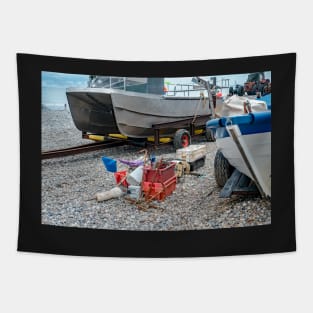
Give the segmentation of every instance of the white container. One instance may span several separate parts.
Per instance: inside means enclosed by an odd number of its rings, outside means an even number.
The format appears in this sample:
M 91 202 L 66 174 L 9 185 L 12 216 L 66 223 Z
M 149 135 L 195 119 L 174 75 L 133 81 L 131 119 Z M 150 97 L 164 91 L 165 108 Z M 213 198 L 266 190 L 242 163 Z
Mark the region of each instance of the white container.
M 141 188 L 142 187 L 138 186 L 129 185 L 128 187 L 129 197 L 137 200 L 140 198 Z
M 143 174 L 143 166 L 140 166 L 135 169 L 135 170 L 128 174 L 127 179 L 128 184 L 133 185 L 140 185 L 142 180 Z
M 207 152 L 206 145 L 191 145 L 187 147 L 179 149 L 176 150 L 176 158 L 179 159 L 184 160 L 188 162 L 193 162 L 204 157 L 205 156 Z

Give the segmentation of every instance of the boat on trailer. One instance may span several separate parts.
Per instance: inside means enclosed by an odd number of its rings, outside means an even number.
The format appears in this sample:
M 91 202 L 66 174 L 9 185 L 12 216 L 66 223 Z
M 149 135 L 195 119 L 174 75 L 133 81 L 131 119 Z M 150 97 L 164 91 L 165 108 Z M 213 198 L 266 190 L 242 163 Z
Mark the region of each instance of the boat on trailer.
M 158 78 L 148 78 L 143 83 L 143 78 L 126 78 L 119 80 L 120 84 L 115 84 L 111 77 L 92 76 L 87 88 L 68 88 L 66 91 L 68 102 L 75 126 L 83 132 L 101 135 L 105 135 L 117 133 L 133 138 L 146 138 L 154 135 L 154 125 L 166 124 L 169 126 L 162 129 L 162 135 L 169 135 L 174 133 L 178 129 L 174 127 L 175 122 L 187 119 L 193 119 L 196 121 L 198 117 L 210 116 L 212 113 L 212 99 L 204 95 L 205 88 L 198 89 L 178 90 L 163 92 L 164 82 Z M 195 92 L 199 95 L 197 96 L 192 96 Z M 136 79 L 140 80 L 136 85 Z M 201 124 L 205 127 L 205 122 Z M 102 84 L 98 83 L 100 79 Z
M 252 112 L 245 114 L 222 117 L 211 120 L 207 122 L 207 128 L 213 131 L 218 149 L 215 161 L 224 163 L 222 167 L 215 163 L 215 171 L 222 171 L 216 174 L 220 176 L 227 176 L 225 182 L 230 177 L 231 171 L 228 166 L 236 169 L 250 178 L 254 181 L 258 189 L 263 197 L 271 197 L 271 111 L 267 110 L 262 112 Z

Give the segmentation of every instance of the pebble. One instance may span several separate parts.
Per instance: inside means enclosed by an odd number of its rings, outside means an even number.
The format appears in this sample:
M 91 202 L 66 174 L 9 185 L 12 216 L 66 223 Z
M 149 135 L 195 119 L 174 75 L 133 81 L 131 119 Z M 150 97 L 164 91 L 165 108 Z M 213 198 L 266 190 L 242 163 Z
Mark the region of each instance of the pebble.
M 204 137 L 199 136 L 192 142 L 207 145 L 207 153 L 205 165 L 196 171 L 205 176 L 184 176 L 179 182 L 174 193 L 162 202 L 155 202 L 159 209 L 150 208 L 146 211 L 139 210 L 133 205 L 121 198 L 98 203 L 94 200 L 88 201 L 96 192 L 110 189 L 115 186 L 114 175 L 105 170 L 101 159 L 103 155 L 116 159 L 122 157 L 126 159 L 133 160 L 143 155 L 138 151 L 142 148 L 130 146 L 119 147 L 51 160 L 42 160 L 42 224 L 88 228 L 128 230 L 170 231 L 227 228 L 266 225 L 271 223 L 271 204 L 269 200 L 265 200 L 258 197 L 246 197 L 235 195 L 228 199 L 219 198 L 220 188 L 215 184 L 213 164 L 216 148 L 215 143 L 205 141 Z M 57 149 L 89 143 L 91 141 L 81 138 L 81 132 L 77 130 L 73 123 L 70 112 L 66 111 L 55 111 L 44 109 L 42 113 L 42 151 Z M 156 157 L 175 158 L 175 149 L 170 145 L 158 147 L 154 153 Z M 119 164 L 119 170 L 125 169 L 124 165 Z

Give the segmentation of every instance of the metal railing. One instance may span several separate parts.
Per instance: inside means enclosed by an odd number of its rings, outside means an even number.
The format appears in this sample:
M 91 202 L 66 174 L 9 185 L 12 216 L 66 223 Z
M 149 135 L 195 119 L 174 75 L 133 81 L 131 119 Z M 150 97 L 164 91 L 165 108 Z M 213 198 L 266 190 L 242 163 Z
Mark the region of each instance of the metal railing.
M 206 90 L 206 89 L 198 85 L 192 84 L 183 84 L 177 83 L 179 84 L 165 84 L 166 87 L 167 85 L 167 90 L 165 90 L 165 95 L 168 96 L 189 96 L 192 94 L 190 93 L 200 92 Z
M 145 84 L 143 83 L 136 83 L 128 81 L 128 77 L 114 77 L 112 76 L 108 77 L 94 76 L 88 83 L 89 86 L 103 88 L 111 88 L 115 89 L 126 90 L 127 85 L 128 86 L 137 86 Z M 97 87 L 97 82 L 98 82 L 102 80 L 104 81 L 102 83 L 101 81 Z
M 204 87 L 197 84 L 179 83 L 173 84 L 175 83 L 164 83 L 164 95 L 169 97 L 182 96 L 182 97 L 199 96 L 199 92 L 207 91 Z M 126 77 L 111 77 L 113 76 L 107 77 L 96 76 L 89 81 L 89 86 L 93 86 L 96 87 L 98 81 L 103 79 L 103 82 L 100 82 L 98 87 L 109 88 L 124 90 L 129 86 L 139 86 L 145 83 L 136 83 L 134 82 L 130 83 Z

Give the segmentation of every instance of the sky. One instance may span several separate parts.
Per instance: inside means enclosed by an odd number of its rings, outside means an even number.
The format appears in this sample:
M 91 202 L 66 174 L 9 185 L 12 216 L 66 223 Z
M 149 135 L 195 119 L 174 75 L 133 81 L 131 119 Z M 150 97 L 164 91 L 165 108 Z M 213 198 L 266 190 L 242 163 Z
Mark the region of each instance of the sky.
M 52 72 L 42 72 L 42 87 L 66 88 L 69 87 L 83 87 L 87 86 L 88 75 L 69 74 Z M 221 80 L 223 78 L 230 78 L 230 85 L 239 84 L 243 84 L 246 79 L 248 74 L 235 74 L 231 75 L 221 75 L 217 76 L 217 85 Z M 191 77 L 179 77 L 177 78 L 165 78 L 165 81 L 168 81 L 172 83 L 191 83 Z M 271 78 L 271 72 L 265 72 L 266 78 Z M 208 79 L 208 76 L 202 78 Z
M 85 87 L 87 84 L 88 79 L 89 75 L 68 74 L 52 72 L 47 72 L 43 71 L 42 74 L 42 87 L 43 87 L 66 88 L 70 86 L 81 87 Z
M 66 93 L 66 88 L 73 87 L 87 87 L 87 83 L 90 75 L 69 74 L 65 73 L 49 72 L 42 71 L 42 89 L 41 98 L 42 105 L 51 107 L 60 108 L 64 108 L 64 104 L 68 103 L 67 102 Z M 221 83 L 221 78 L 230 78 L 230 86 L 236 84 L 243 84 L 246 80 L 248 74 L 235 74 L 233 75 L 223 75 L 217 76 L 217 86 Z M 178 77 L 176 78 L 165 78 L 165 82 L 169 82 L 172 84 L 184 83 L 185 84 L 192 84 L 191 77 Z M 189 95 L 192 96 L 198 96 L 200 91 L 195 91 Z M 265 72 L 265 77 L 271 79 L 271 72 Z M 207 80 L 210 78 L 207 76 L 202 76 L 202 78 Z M 170 86 L 169 91 L 173 90 L 174 86 Z M 224 89 L 223 94 L 228 92 L 228 89 Z M 186 89 L 184 86 L 182 89 Z

